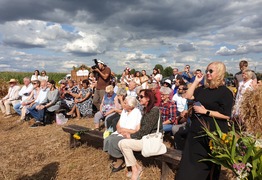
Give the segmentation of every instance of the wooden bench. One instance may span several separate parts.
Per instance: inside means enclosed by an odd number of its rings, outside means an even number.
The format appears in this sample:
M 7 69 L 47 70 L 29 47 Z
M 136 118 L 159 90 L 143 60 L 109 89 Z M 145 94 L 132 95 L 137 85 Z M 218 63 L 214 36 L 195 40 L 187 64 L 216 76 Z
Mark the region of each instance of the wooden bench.
M 69 142 L 70 148 L 74 148 L 86 143 L 90 142 L 94 142 L 93 144 L 98 148 L 102 148 L 103 146 L 103 132 L 90 129 L 82 126 L 74 125 L 67 125 L 69 126 L 62 127 L 63 131 L 69 133 L 70 137 Z M 171 166 L 178 166 L 180 162 L 182 154 L 182 152 L 178 150 L 174 149 L 168 148 L 166 153 L 162 155 L 159 156 L 149 157 L 161 162 L 161 180 L 166 180 L 169 173 L 173 167 Z M 80 135 L 81 139 L 78 140 L 73 137 L 75 133 L 80 133 Z M 143 156 L 140 154 L 139 152 L 140 156 Z

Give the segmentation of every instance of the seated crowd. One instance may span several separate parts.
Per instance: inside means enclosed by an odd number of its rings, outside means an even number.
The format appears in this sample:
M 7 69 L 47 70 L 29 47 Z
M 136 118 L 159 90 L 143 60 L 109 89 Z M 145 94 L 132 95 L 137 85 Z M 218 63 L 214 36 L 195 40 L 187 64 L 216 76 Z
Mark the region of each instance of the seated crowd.
M 193 74 L 190 70 L 190 66 L 186 64 L 184 71 L 180 72 L 177 68 L 173 68 L 173 74 L 169 77 L 164 79 L 158 68 L 153 69 L 152 75 L 148 76 L 145 70 L 135 72 L 135 74 L 131 74 L 129 68 L 125 69 L 120 79 L 117 83 L 110 83 L 106 85 L 102 94 L 99 86 L 100 82 L 96 80 L 93 73 L 90 73 L 90 77 L 80 82 L 69 79 L 60 81 L 58 89 L 54 80 L 49 80 L 44 70 L 40 77 L 38 69 L 35 71 L 31 78 L 26 77 L 22 80 L 24 84 L 21 89 L 17 82 L 14 78 L 9 81 L 10 87 L 7 95 L 0 100 L 0 104 L 1 110 L 5 117 L 11 117 L 11 104 L 16 113 L 20 115 L 19 122 L 25 122 L 30 116 L 35 119 L 35 123 L 31 127 L 43 126 L 50 123 L 54 120 L 55 113 L 62 110 L 66 116 L 78 119 L 85 117 L 94 117 L 94 125 L 96 130 L 102 130 L 101 122 L 104 122 L 105 131 L 104 136 L 105 140 L 103 150 L 108 152 L 114 159 L 111 165 L 112 172 L 116 172 L 122 169 L 126 166 L 132 166 L 132 173 L 126 174 L 133 179 L 137 179 L 141 174 L 142 168 L 137 162 L 132 151 L 141 151 L 142 145 L 141 137 L 156 131 L 159 117 L 162 121 L 160 129 L 174 137 L 174 147 L 182 151 L 184 147 L 184 142 L 191 124 L 191 118 L 192 110 L 201 114 L 205 113 L 209 116 L 211 112 L 214 116 L 221 117 L 220 115 L 216 115 L 216 111 L 206 112 L 202 112 L 193 106 L 193 91 L 190 87 L 196 88 L 204 86 L 205 82 L 202 71 L 198 68 Z M 247 70 L 243 70 L 243 84 L 251 79 L 253 74 Z M 105 79 L 103 72 L 106 64 L 99 60 L 99 67 L 101 64 L 100 75 Z M 95 92 L 100 94 L 100 103 L 97 103 L 97 97 L 94 97 Z M 243 86 L 241 86 L 237 100 L 241 100 L 242 91 Z M 212 75 L 214 69 L 207 69 L 206 74 Z M 238 116 L 239 102 L 234 113 Z M 204 78 L 210 78 L 208 75 Z

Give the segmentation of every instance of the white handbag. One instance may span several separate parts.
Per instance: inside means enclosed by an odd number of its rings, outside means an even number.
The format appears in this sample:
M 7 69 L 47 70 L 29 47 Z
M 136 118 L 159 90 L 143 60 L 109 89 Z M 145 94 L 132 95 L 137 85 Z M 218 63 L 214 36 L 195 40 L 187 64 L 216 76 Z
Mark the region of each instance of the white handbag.
M 159 155 L 163 154 L 167 152 L 167 149 L 164 143 L 163 142 L 163 136 L 161 132 L 159 132 L 160 120 L 160 113 L 159 111 L 159 115 L 157 131 L 156 133 L 149 134 L 142 137 L 142 141 L 143 145 L 142 146 L 142 150 L 141 152 L 144 157 L 156 156 Z

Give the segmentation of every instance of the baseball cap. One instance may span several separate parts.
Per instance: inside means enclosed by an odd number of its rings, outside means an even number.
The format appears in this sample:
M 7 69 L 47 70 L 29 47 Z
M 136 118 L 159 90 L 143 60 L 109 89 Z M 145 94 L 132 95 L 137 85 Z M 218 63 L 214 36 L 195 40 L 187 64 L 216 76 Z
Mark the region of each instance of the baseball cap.
M 98 60 L 97 62 L 105 65 L 105 64 L 102 60 Z
M 169 79 L 167 79 L 163 82 L 170 84 L 171 86 L 171 80 Z

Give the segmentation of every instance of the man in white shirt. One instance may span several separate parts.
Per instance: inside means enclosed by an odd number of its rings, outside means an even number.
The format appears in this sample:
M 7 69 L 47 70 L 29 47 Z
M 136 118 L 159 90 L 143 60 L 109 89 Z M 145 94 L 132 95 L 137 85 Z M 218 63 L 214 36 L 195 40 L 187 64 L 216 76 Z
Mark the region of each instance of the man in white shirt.
M 172 126 L 172 132 L 174 136 L 174 145 L 175 149 L 182 150 L 183 150 L 185 138 L 187 134 L 187 130 L 189 125 L 188 122 L 189 122 L 188 115 L 188 106 L 187 104 L 188 102 L 186 98 L 184 98 L 184 94 L 185 94 L 187 89 L 187 85 L 179 85 L 177 91 L 178 92 L 174 95 L 172 100 L 176 102 L 177 108 L 177 116 L 178 124 Z
M 17 85 L 17 80 L 13 79 L 12 78 L 9 82 L 10 87 L 9 88 L 8 93 L 5 97 L 0 100 L 0 105 L 1 111 L 4 115 L 7 118 L 11 117 L 11 105 L 15 106 L 14 105 L 19 102 L 19 94 L 20 86 Z
M 179 116 L 182 111 L 186 110 L 187 104 L 187 99 L 183 97 L 185 93 L 187 88 L 186 85 L 180 85 L 178 88 L 177 93 L 173 96 L 172 100 L 176 102 L 177 108 L 177 110 L 179 114 L 176 114 Z
M 49 88 L 47 88 L 47 81 L 43 80 L 42 82 L 41 80 L 41 89 L 37 98 L 33 103 L 29 105 L 30 107 L 28 109 L 29 113 L 36 119 L 39 119 L 39 114 L 36 108 L 36 106 L 42 103 L 45 99 L 49 90 Z
M 21 107 L 20 109 L 22 102 L 26 101 L 24 100 L 28 100 L 27 99 L 31 93 L 33 89 L 33 86 L 29 77 L 26 77 L 23 79 L 24 85 L 21 89 L 18 94 L 19 94 L 19 95 L 22 99 L 22 100 L 14 105 L 14 107 L 13 107 L 16 112 L 20 115 L 21 115 Z
M 178 131 L 180 127 L 182 127 L 186 125 L 186 121 L 184 122 L 179 122 L 180 120 L 184 118 L 185 114 L 187 113 L 188 106 L 187 105 L 187 99 L 183 97 L 187 89 L 186 85 L 180 85 L 178 88 L 178 89 L 177 93 L 173 96 L 172 100 L 176 102 L 177 110 L 177 119 L 179 124 L 172 127 L 172 131 L 174 135 Z

